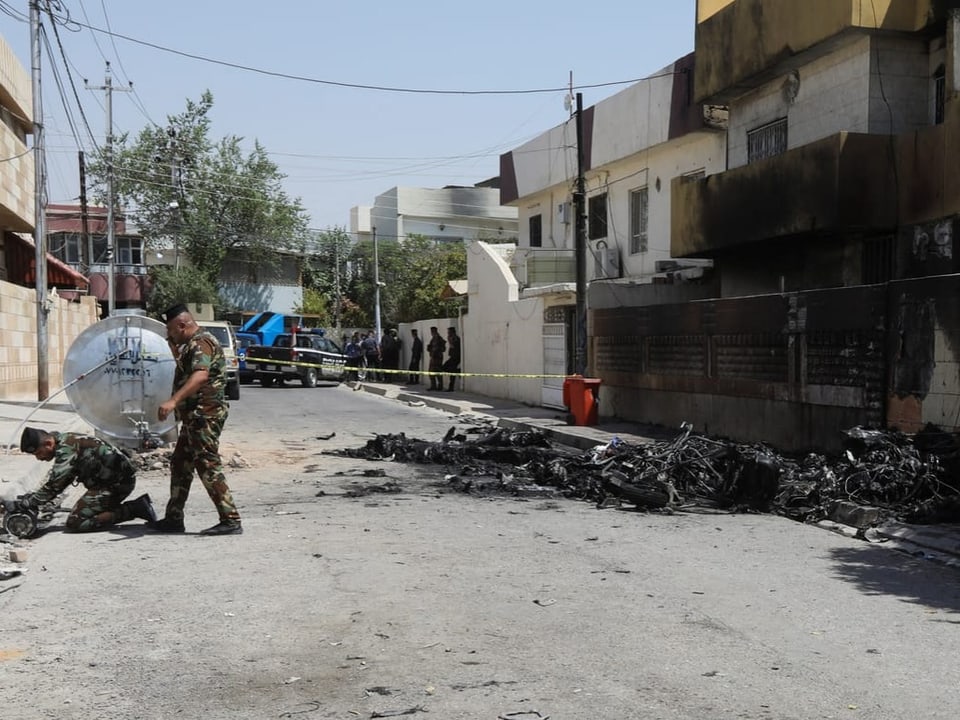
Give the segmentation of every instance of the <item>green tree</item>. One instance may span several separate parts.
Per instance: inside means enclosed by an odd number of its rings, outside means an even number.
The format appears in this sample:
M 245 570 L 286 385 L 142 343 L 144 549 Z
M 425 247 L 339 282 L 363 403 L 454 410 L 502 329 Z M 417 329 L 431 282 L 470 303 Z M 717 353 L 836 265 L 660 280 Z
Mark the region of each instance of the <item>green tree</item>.
M 456 306 L 440 297 L 449 281 L 466 278 L 466 248 L 461 242 L 439 243 L 423 236 L 412 235 L 401 241 L 378 241 L 379 275 L 381 283 L 381 321 L 384 326 L 436 317 L 451 317 L 456 312 Z M 367 312 L 365 325 L 372 325 L 374 313 L 374 280 L 373 243 L 365 241 L 356 245 L 351 255 L 351 263 L 357 272 L 349 283 L 348 296 Z
M 191 267 L 183 267 L 178 270 L 165 266 L 155 266 L 150 269 L 151 289 L 147 299 L 147 314 L 155 317 L 173 305 L 181 302 L 188 303 L 203 303 L 218 304 L 218 295 L 216 287 L 204 274 Z
M 146 126 L 132 142 L 127 134 L 118 139 L 114 154 L 116 202 L 137 225 L 149 248 L 164 240 L 173 241 L 203 276 L 213 283 L 218 283 L 228 252 L 259 268 L 275 268 L 278 248 L 301 253 L 308 220 L 299 199 L 290 198 L 281 187 L 284 176 L 258 141 L 248 153 L 241 148 L 242 138 L 232 135 L 212 141 L 209 115 L 214 100 L 208 90 L 197 102 L 188 99 L 185 111 L 168 117 L 167 127 Z M 96 195 L 104 198 L 107 166 L 102 157 L 90 167 Z
M 350 280 L 348 274 L 350 266 L 351 240 L 345 229 L 340 226 L 322 231 L 308 231 L 302 273 L 305 297 L 309 290 L 322 299 L 328 311 L 328 323 L 344 325 L 344 317 L 348 310 L 349 299 L 345 292 Z

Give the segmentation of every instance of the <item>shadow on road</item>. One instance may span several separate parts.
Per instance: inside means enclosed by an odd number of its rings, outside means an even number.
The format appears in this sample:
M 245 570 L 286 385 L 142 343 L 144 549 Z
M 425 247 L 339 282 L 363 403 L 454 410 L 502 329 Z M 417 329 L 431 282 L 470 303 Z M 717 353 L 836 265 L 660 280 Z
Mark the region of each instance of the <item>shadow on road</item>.
M 905 555 L 882 548 L 864 546 L 860 547 L 837 548 L 831 551 L 837 577 L 857 585 L 867 594 L 896 596 L 908 602 L 956 613 L 957 617 L 949 621 L 960 624 L 960 572 L 928 561 L 906 559 Z

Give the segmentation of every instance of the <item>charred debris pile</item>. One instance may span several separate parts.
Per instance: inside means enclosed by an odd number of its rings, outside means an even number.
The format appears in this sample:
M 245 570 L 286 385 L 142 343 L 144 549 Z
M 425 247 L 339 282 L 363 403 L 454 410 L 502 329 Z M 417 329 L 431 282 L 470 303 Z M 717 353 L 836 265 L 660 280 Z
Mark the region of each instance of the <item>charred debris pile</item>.
M 899 432 L 853 428 L 845 431 L 845 451 L 837 457 L 818 454 L 791 457 L 765 445 L 742 444 L 695 434 L 687 424 L 673 439 L 638 445 L 615 440 L 582 453 L 552 445 L 542 432 L 532 430 L 517 432 L 480 426 L 459 433 L 453 427 L 439 443 L 409 438 L 402 433 L 375 436 L 364 447 L 331 451 L 336 455 L 364 459 L 440 465 L 446 468 L 445 484 L 453 490 L 486 495 L 540 496 L 557 495 L 594 502 L 599 506 L 627 503 L 642 509 L 663 511 L 710 509 L 746 512 L 771 512 L 809 523 L 829 517 L 839 503 L 874 508 L 878 518 L 923 523 L 960 521 L 959 447 L 954 437 L 931 427 L 911 438 Z

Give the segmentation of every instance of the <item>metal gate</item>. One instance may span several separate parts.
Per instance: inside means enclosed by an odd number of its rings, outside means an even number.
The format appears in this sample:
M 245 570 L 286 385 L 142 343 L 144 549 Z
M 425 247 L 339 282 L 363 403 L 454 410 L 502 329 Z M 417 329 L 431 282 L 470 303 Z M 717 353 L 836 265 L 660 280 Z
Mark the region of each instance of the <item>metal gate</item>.
M 563 305 L 545 309 L 542 336 L 543 344 L 543 375 L 564 375 L 568 374 L 569 352 L 568 339 L 569 309 Z M 541 400 L 543 406 L 562 409 L 565 407 L 562 399 L 563 377 L 544 377 L 542 381 Z

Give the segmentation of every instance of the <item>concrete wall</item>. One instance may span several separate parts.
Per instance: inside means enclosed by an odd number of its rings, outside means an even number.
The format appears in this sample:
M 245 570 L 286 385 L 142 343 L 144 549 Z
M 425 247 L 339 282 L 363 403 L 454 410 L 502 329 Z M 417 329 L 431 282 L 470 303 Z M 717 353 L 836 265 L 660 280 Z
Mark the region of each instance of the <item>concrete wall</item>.
M 871 40 L 870 64 L 869 133 L 899 135 L 932 124 L 933 89 L 929 41 L 923 38 L 874 36 Z
M 465 372 L 504 374 L 508 375 L 539 374 L 543 373 L 543 341 L 542 337 L 544 301 L 541 297 L 521 299 L 519 286 L 507 263 L 494 247 L 482 242 L 474 242 L 468 248 L 468 312 L 463 318 L 463 368 Z M 540 406 L 542 380 L 538 378 L 466 378 L 465 390 L 491 397 L 507 399 Z
M 0 281 L 0 398 L 8 400 L 37 399 L 37 350 L 36 295 L 34 290 Z M 98 320 L 96 299 L 87 295 L 77 304 L 58 297 L 53 298 L 48 323 L 49 390 L 52 394 L 63 385 L 62 365 L 71 344 L 80 333 Z
M 915 32 L 944 19 L 951 3 L 940 0 L 777 0 L 738 0 L 726 3 L 721 0 L 702 0 L 704 4 L 697 27 L 695 45 L 700 69 L 696 78 L 694 96 L 697 101 L 718 101 L 736 96 L 746 86 L 765 81 L 764 73 L 776 67 L 781 75 L 800 53 L 815 53 L 842 34 L 854 29 Z
M 790 80 L 788 74 L 781 74 L 731 103 L 729 121 L 729 169 L 747 165 L 747 135 L 749 131 L 783 117 L 787 118 L 788 149 L 799 147 L 842 131 L 865 133 L 870 131 L 871 89 L 871 42 L 868 36 L 856 36 L 846 41 L 826 56 L 814 60 L 798 69 L 799 85 L 794 99 L 783 89 Z M 882 65 L 885 73 L 891 72 L 886 65 Z

